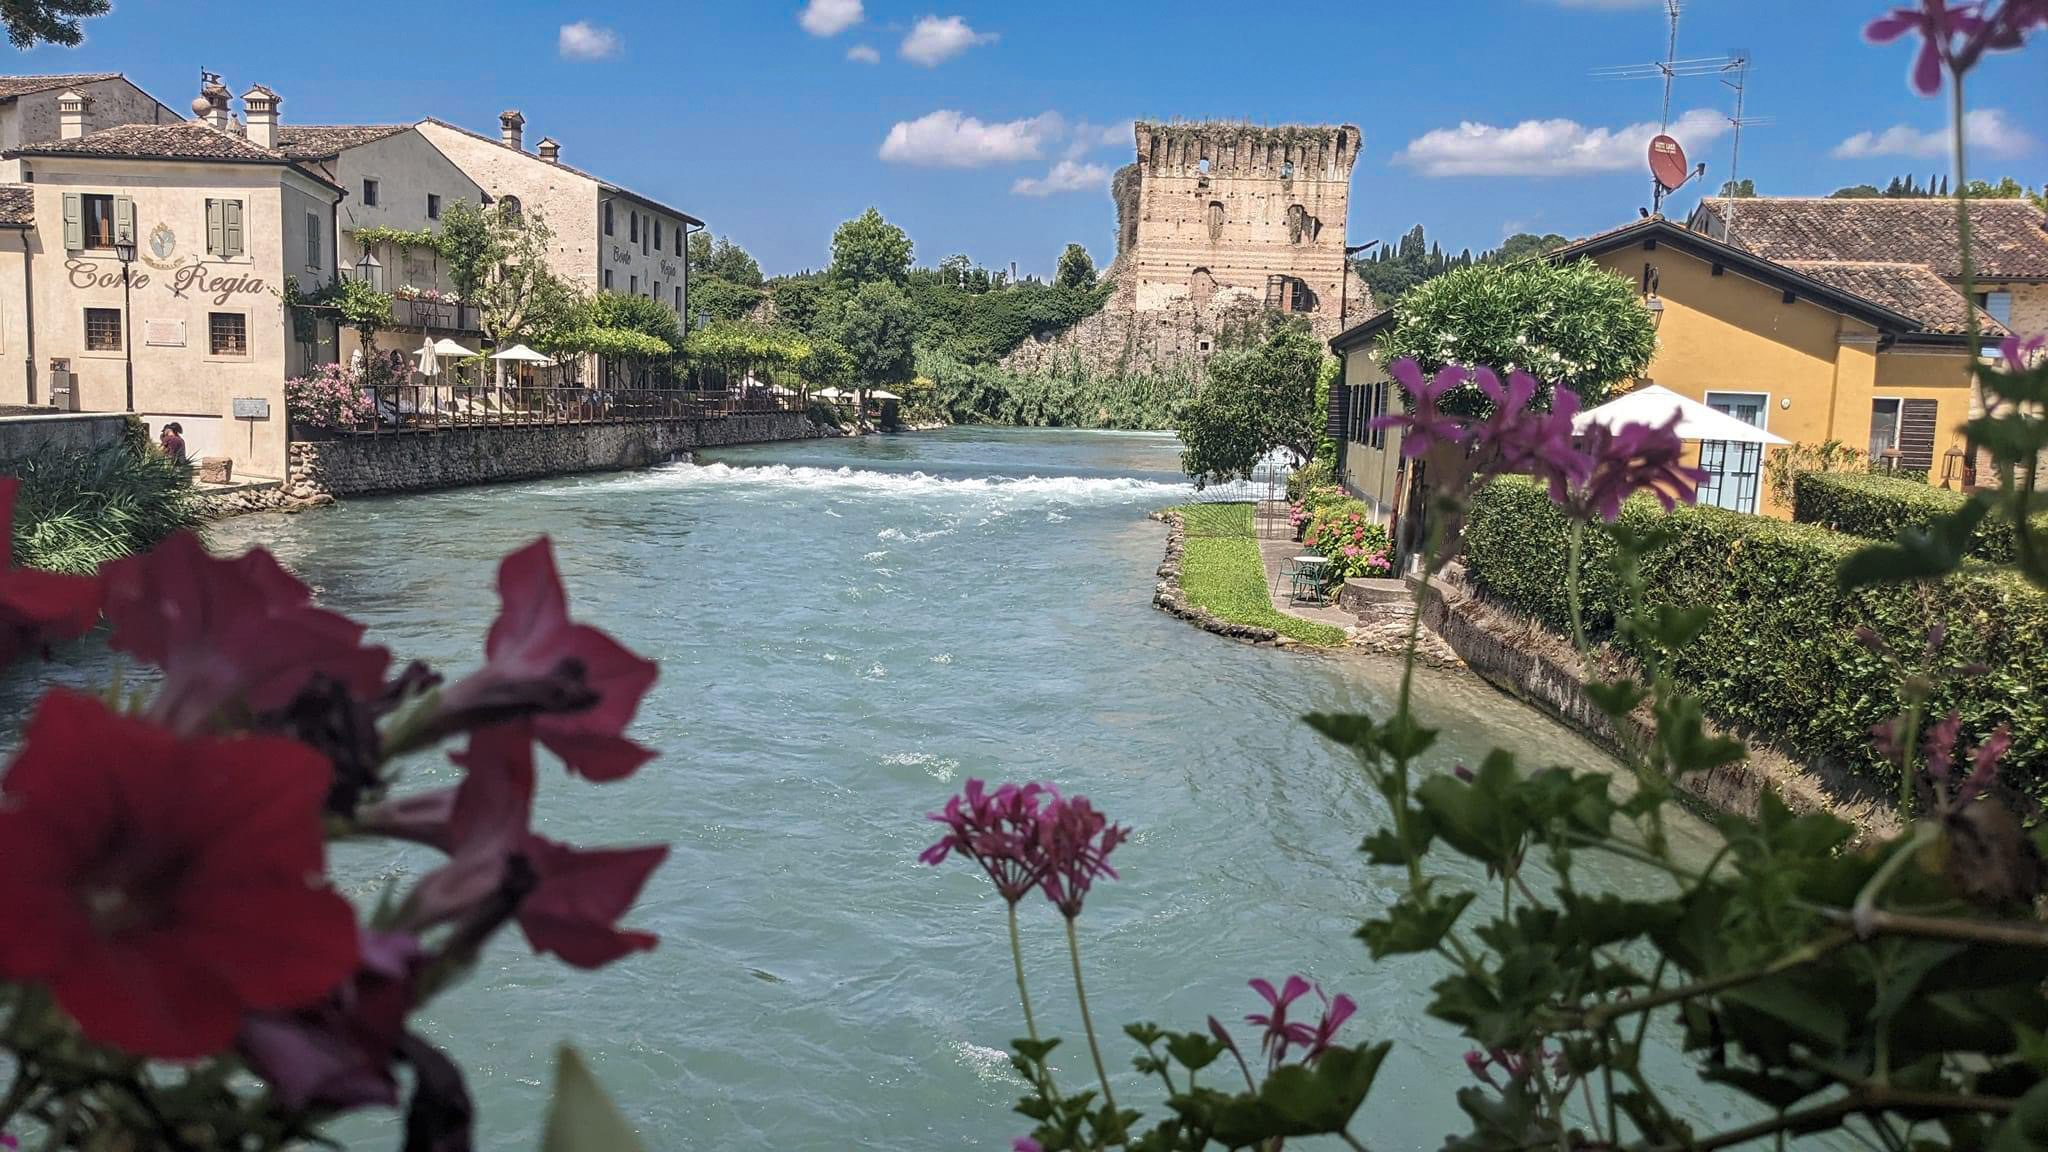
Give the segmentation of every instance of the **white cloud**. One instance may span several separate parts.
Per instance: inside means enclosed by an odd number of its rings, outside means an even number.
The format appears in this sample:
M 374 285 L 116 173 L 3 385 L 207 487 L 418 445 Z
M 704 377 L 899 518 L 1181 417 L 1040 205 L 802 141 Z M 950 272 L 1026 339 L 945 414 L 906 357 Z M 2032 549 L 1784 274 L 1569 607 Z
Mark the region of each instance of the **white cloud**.
M 1945 157 L 1951 152 L 1951 132 L 1946 128 L 1923 131 L 1904 124 L 1897 124 L 1880 132 L 1864 131 L 1848 137 L 1832 150 L 1833 157 L 1851 159 L 1882 156 Z M 2001 156 L 2016 156 L 2027 152 L 2035 142 L 2023 127 L 2009 120 L 2000 108 L 1984 108 L 1966 112 L 1964 122 L 1965 140 L 1970 149 Z
M 1418 168 L 1425 176 L 1502 175 L 1545 175 L 1645 167 L 1648 141 L 1658 133 L 1658 124 L 1646 122 L 1614 128 L 1586 126 L 1567 118 L 1522 121 L 1507 128 L 1468 120 L 1455 128 L 1435 129 L 1409 142 L 1394 158 L 1394 162 Z M 1694 109 L 1681 116 L 1668 132 L 1689 148 L 1713 140 L 1729 130 L 1728 119 L 1711 109 Z
M 899 121 L 892 126 L 878 152 L 882 160 L 924 167 L 976 168 L 1008 164 L 1039 158 L 1043 146 L 1064 134 L 1065 123 L 1057 113 L 1048 112 L 1035 117 L 991 123 L 945 108 L 911 121 Z
M 876 64 L 880 62 L 880 53 L 872 46 L 865 43 L 858 43 L 849 48 L 846 54 L 846 60 L 870 64 Z
M 900 46 L 902 56 L 920 65 L 933 67 L 975 45 L 995 41 L 998 37 L 993 33 L 977 33 L 959 16 L 940 17 L 927 16 L 918 20 Z
M 799 23 L 805 31 L 816 37 L 831 38 L 863 19 L 863 0 L 808 0 L 799 17 Z
M 1103 165 L 1064 159 L 1054 165 L 1044 178 L 1019 178 L 1013 184 L 1011 190 L 1014 195 L 1042 198 L 1056 193 L 1099 189 L 1105 186 L 1110 176 L 1109 170 Z
M 558 49 L 561 56 L 572 59 L 595 59 L 615 55 L 620 49 L 620 43 L 616 34 L 609 28 L 594 25 L 585 20 L 560 26 L 558 37 Z

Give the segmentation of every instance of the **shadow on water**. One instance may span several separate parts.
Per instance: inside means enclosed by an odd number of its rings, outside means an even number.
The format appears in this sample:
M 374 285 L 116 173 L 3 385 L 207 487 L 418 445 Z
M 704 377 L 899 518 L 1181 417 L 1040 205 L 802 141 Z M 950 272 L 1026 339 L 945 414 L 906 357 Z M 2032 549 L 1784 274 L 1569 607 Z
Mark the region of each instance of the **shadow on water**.
M 1251 1010 L 1245 979 L 1300 972 L 1362 1001 L 1361 1030 L 1398 1042 L 1367 1115 L 1373 1147 L 1434 1148 L 1456 1124 L 1463 1044 L 1420 1011 L 1438 968 L 1427 958 L 1373 965 L 1352 931 L 1396 894 L 1355 852 L 1385 814 L 1350 762 L 1297 721 L 1310 709 L 1389 710 L 1400 669 L 1379 659 L 1246 648 L 1194 630 L 1148 606 L 1164 531 L 1143 513 L 1187 497 L 1171 436 L 955 429 L 951 432 L 731 449 L 691 466 L 350 503 L 297 517 L 249 516 L 214 528 L 217 547 L 264 545 L 397 652 L 461 669 L 476 658 L 495 608 L 494 560 L 542 531 L 553 536 L 575 610 L 662 664 L 636 733 L 664 755 L 633 779 L 601 788 L 551 773 L 540 797 L 540 830 L 582 845 L 667 841 L 675 848 L 631 919 L 662 937 L 660 949 L 594 974 L 571 971 L 506 939 L 467 983 L 435 1005 L 429 1028 L 472 1073 L 485 1147 L 530 1146 L 539 1127 L 554 1044 L 573 1039 L 655 1148 L 1007 1148 L 1026 1122 L 1007 1111 L 1019 1088 L 1001 1050 L 1019 1029 L 998 903 L 981 879 L 915 861 L 934 833 L 922 818 L 969 777 L 1053 779 L 1137 830 L 1082 920 L 1092 998 L 1104 1022 L 1150 1019 L 1182 1028 Z M 1584 743 L 1463 674 L 1421 673 L 1417 695 L 1426 720 L 1445 729 L 1428 769 L 1441 772 L 1503 744 L 1531 763 L 1598 759 Z M 1076 1034 L 1053 913 L 1034 909 L 1026 924 L 1029 967 L 1051 1029 Z M 431 866 L 431 856 L 351 845 L 337 854 L 351 893 L 364 899 Z M 104 653 L 82 645 L 59 669 L 73 680 L 105 675 Z M 366 1118 L 343 1130 L 350 1143 L 390 1140 L 391 1122 Z M 1679 1093 L 1699 1119 L 1726 1119 L 1726 1101 Z M 414 787 L 450 780 L 446 764 L 414 768 Z M 1070 1045 L 1060 1067 L 1078 1081 L 1086 1063 Z M 1117 1033 L 1110 1062 L 1127 1069 L 1128 1047 Z M 1131 1100 L 1151 1098 L 1126 1071 Z

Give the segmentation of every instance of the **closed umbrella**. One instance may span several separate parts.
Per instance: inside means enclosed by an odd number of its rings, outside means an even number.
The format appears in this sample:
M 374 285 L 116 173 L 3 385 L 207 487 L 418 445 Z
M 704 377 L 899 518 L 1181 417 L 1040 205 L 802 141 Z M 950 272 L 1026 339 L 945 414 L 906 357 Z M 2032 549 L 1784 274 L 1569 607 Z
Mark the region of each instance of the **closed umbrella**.
M 1658 385 L 1648 385 L 1574 417 L 1574 432 L 1582 433 L 1596 423 L 1615 431 L 1631 423 L 1662 427 L 1677 415 L 1676 435 L 1683 440 L 1719 441 L 1771 445 L 1786 445 L 1790 441 Z
M 417 370 L 419 374 L 430 378 L 438 374 L 440 369 L 437 359 L 437 353 L 435 345 L 432 340 L 425 340 L 418 352 Z

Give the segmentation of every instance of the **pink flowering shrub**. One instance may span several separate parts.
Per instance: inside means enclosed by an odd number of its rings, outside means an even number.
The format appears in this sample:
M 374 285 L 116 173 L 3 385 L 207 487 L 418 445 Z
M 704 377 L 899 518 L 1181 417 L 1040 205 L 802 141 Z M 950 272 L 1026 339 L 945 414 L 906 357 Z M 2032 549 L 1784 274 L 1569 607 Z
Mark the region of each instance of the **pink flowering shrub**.
M 367 357 L 360 368 L 339 362 L 320 365 L 307 375 L 288 379 L 285 384 L 285 397 L 288 416 L 292 422 L 318 427 L 335 428 L 355 427 L 373 420 L 377 414 L 372 388 L 379 385 L 403 382 L 410 368 L 403 353 L 391 351 Z
M 1390 543 L 1386 529 L 1374 520 L 1360 501 L 1325 504 L 1308 522 L 1302 538 L 1305 546 L 1329 558 L 1331 576 L 1339 580 L 1351 577 L 1382 577 L 1391 574 Z

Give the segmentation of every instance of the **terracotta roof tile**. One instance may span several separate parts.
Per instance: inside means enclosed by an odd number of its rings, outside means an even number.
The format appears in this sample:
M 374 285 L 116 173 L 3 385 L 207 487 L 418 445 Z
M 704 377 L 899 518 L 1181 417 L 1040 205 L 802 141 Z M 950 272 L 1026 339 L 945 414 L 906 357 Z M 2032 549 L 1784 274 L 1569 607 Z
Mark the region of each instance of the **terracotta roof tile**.
M 1860 199 L 1769 197 L 1732 199 L 1703 197 L 1700 208 L 1722 222 L 1735 215 L 1729 242 L 1775 261 L 1814 261 L 1903 262 L 1924 265 L 1948 280 L 1960 277 L 1954 200 L 1946 198 L 1904 199 Z M 2048 217 L 2029 202 L 2017 199 L 1972 201 L 1971 216 L 1976 274 L 1993 279 L 2048 277 Z
M 281 124 L 278 128 L 278 152 L 298 160 L 322 159 L 336 155 L 345 150 L 382 139 L 410 129 L 411 124 L 359 125 L 321 125 Z
M 244 137 L 219 130 L 197 120 L 165 124 L 138 124 L 109 127 L 77 138 L 42 142 L 17 150 L 22 155 L 64 155 L 121 158 L 286 163 L 290 160 L 283 153 L 255 145 Z
M 11 100 L 21 96 L 88 83 L 120 78 L 122 74 L 117 72 L 0 76 L 0 101 Z
M 25 185 L 0 185 L 0 227 L 13 228 L 34 227 L 33 190 Z
M 1819 261 L 1786 261 L 1786 266 L 1839 289 L 1873 301 L 1918 321 L 1922 331 L 1950 336 L 1965 333 L 1964 298 L 1944 280 L 1924 265 L 1900 262 Z M 2007 331 L 1980 308 L 1975 310 L 1980 333 L 2000 337 Z

